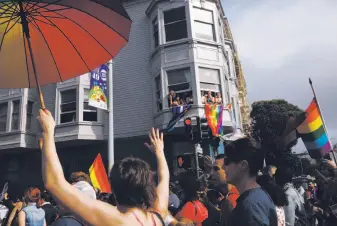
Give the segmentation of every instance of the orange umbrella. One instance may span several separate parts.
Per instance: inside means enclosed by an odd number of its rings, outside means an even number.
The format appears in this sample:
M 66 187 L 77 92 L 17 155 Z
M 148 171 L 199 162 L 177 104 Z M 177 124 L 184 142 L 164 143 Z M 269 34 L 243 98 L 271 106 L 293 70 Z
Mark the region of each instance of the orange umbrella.
M 126 44 L 128 40 L 131 25 L 131 21 L 119 0 L 0 0 L 0 88 L 26 88 L 37 87 L 39 94 L 42 108 L 45 108 L 40 86 L 47 84 L 59 82 L 84 74 L 115 57 Z

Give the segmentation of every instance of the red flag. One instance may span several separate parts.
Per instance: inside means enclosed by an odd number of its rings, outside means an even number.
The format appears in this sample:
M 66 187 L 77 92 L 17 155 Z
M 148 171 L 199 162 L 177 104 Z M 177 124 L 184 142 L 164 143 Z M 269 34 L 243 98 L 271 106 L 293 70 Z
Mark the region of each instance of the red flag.
M 96 158 L 90 168 L 89 171 L 90 176 L 93 186 L 101 190 L 102 192 L 107 193 L 111 193 L 111 187 L 108 178 L 102 159 L 101 154 L 98 154 Z

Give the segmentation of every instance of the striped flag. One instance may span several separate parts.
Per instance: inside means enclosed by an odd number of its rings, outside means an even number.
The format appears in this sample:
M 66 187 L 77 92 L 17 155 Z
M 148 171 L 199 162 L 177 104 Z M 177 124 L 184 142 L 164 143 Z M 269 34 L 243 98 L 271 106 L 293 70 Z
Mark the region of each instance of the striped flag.
M 107 174 L 102 160 L 101 154 L 99 153 L 91 166 L 89 170 L 90 177 L 92 182 L 93 186 L 101 190 L 102 192 L 107 193 L 111 193 L 111 189 Z
M 222 121 L 223 109 L 224 109 L 223 105 L 219 105 L 217 104 L 213 105 L 209 104 L 205 104 L 204 108 L 205 112 L 205 115 L 207 119 L 208 124 L 212 132 L 213 136 L 217 136 L 215 137 L 222 135 L 223 130 Z
M 319 158 L 328 154 L 332 149 L 331 143 L 329 139 L 323 121 L 321 113 L 320 115 L 319 107 L 317 103 L 316 98 L 313 98 L 312 102 L 306 110 L 306 115 L 307 113 L 306 119 L 298 128 L 297 126 L 297 131 L 302 139 L 309 153 L 312 158 Z
M 186 112 L 190 110 L 192 106 L 193 105 L 183 105 L 181 106 L 176 106 L 172 107 L 172 118 L 169 122 L 166 128 L 167 132 L 170 132 L 174 130 L 175 126 L 179 120 L 183 118 L 185 116 Z

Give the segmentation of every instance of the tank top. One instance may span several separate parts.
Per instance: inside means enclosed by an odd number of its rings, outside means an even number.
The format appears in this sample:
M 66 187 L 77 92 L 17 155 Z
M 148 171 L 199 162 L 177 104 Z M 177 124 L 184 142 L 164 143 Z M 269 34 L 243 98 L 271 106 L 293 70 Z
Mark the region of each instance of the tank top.
M 41 208 L 37 208 L 36 204 L 34 203 L 30 203 L 25 207 L 21 210 L 25 212 L 26 216 L 26 226 L 44 226 L 45 215 L 45 211 Z
M 133 212 L 131 212 L 134 216 L 138 222 L 141 226 L 145 226 L 144 225 L 140 220 L 137 215 Z M 151 212 L 151 217 L 153 224 L 153 226 L 156 226 L 156 222 L 154 218 L 154 214 L 152 213 Z

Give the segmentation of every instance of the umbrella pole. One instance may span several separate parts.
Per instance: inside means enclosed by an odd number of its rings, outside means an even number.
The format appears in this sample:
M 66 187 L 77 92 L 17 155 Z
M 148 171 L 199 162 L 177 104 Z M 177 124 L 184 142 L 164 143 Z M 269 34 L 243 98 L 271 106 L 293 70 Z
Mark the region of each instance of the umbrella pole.
M 25 34 L 28 45 L 29 52 L 31 59 L 32 63 L 33 71 L 35 78 L 36 83 L 39 97 L 42 109 L 45 109 L 45 105 L 43 96 L 41 88 L 39 83 L 37 74 L 36 69 L 33 53 L 30 40 L 29 28 L 28 26 L 27 15 L 24 9 L 22 2 L 24 0 L 19 0 L 18 2 L 20 11 L 19 14 L 21 21 L 24 34 Z
M 27 41 L 30 55 L 32 63 L 33 71 L 36 83 L 37 88 L 40 101 L 41 105 L 41 108 L 44 109 L 46 108 L 45 105 L 43 96 L 41 87 L 40 86 L 36 70 L 36 68 L 33 54 L 30 40 L 30 37 L 27 37 Z

